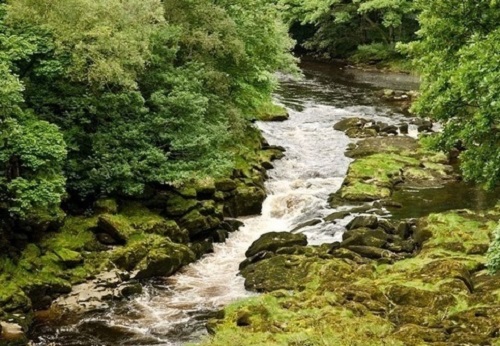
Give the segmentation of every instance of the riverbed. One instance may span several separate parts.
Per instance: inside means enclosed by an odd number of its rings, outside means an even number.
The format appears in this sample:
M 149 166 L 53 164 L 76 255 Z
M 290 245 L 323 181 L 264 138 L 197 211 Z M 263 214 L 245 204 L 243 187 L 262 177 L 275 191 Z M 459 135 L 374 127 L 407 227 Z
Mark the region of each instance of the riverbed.
M 158 279 L 145 283 L 144 293 L 125 302 L 115 302 L 108 310 L 74 318 L 69 317 L 57 324 L 38 324 L 34 332 L 36 345 L 88 346 L 93 345 L 152 345 L 175 346 L 200 340 L 206 333 L 204 326 L 207 320 L 226 304 L 253 295 L 244 289 L 243 278 L 238 275 L 238 264 L 245 259 L 244 254 L 252 242 L 265 233 L 273 231 L 289 231 L 306 221 L 322 218 L 335 211 L 328 206 L 328 196 L 340 188 L 351 160 L 343 154 L 351 140 L 344 133 L 333 130 L 333 124 L 346 117 L 356 116 L 392 124 L 407 122 L 407 115 L 396 106 L 382 101 L 375 91 L 387 88 L 402 90 L 411 90 L 418 87 L 418 78 L 409 75 L 385 74 L 347 69 L 341 66 L 309 62 L 302 64 L 304 78 L 280 77 L 280 86 L 275 99 L 289 110 L 290 118 L 284 122 L 256 123 L 269 143 L 282 146 L 287 150 L 285 158 L 274 163 L 274 169 L 269 171 L 269 179 L 266 184 L 268 196 L 264 203 L 262 215 L 241 219 L 246 224 L 238 232 L 231 234 L 226 243 L 215 245 L 215 251 L 171 277 Z M 307 235 L 309 244 L 331 243 L 340 239 L 346 225 L 353 217 L 348 217 L 337 223 L 319 223 L 299 230 Z M 473 208 L 486 197 L 465 206 Z M 420 192 L 414 191 L 412 196 Z

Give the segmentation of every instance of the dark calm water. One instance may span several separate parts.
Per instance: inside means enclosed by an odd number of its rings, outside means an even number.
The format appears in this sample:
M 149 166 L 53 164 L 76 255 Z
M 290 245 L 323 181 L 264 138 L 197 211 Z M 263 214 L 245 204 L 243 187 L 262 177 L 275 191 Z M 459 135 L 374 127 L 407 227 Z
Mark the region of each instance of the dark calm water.
M 287 150 L 285 158 L 275 164 L 266 186 L 269 196 L 264 203 L 262 215 L 244 219 L 245 227 L 231 235 L 227 243 L 216 245 L 215 252 L 170 278 L 156 280 L 145 284 L 145 293 L 127 302 L 117 302 L 108 311 L 80 316 L 67 316 L 57 322 L 40 321 L 34 330 L 33 337 L 35 345 L 88 346 L 97 345 L 178 345 L 199 340 L 206 334 L 204 324 L 214 312 L 232 301 L 253 295 L 244 289 L 242 278 L 238 276 L 238 265 L 244 258 L 244 253 L 251 243 L 262 234 L 271 231 L 290 231 L 298 224 L 307 220 L 324 217 L 332 212 L 327 203 L 328 195 L 340 187 L 351 160 L 343 155 L 350 141 L 344 134 L 333 130 L 333 124 L 346 116 L 358 116 L 393 123 L 405 121 L 405 115 L 395 106 L 385 103 L 375 95 L 375 91 L 386 88 L 408 90 L 418 88 L 418 80 L 410 75 L 384 74 L 342 69 L 338 66 L 308 62 L 302 64 L 304 79 L 298 80 L 283 75 L 276 98 L 290 110 L 290 120 L 282 123 L 258 123 L 269 143 L 284 146 Z M 495 203 L 499 195 L 486 194 L 475 188 L 460 183 L 438 190 L 404 191 L 396 193 L 396 199 L 404 204 L 404 208 L 390 211 L 397 217 L 417 217 L 433 211 L 440 211 L 455 208 L 483 208 Z M 303 229 L 312 245 L 339 240 L 349 217 L 338 224 L 320 224 Z

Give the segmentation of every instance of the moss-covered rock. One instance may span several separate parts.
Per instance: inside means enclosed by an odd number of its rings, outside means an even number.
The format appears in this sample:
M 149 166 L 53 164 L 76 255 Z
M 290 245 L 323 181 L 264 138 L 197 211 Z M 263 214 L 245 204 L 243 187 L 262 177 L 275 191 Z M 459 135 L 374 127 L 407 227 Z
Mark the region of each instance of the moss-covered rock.
M 166 241 L 164 241 L 156 247 L 149 250 L 147 254 L 138 264 L 134 269 L 136 272 L 134 276 L 135 279 L 143 279 L 158 276 L 170 276 L 183 266 L 193 262 L 196 258 L 194 253 L 187 246 Z
M 215 335 L 204 343 L 210 345 L 229 345 L 236 340 L 240 344 L 287 345 L 306 342 L 321 345 L 340 345 L 348 343 L 355 345 L 381 345 L 382 340 L 385 345 L 495 345 L 499 339 L 496 333 L 500 319 L 500 304 L 498 304 L 500 277 L 486 275 L 484 253 L 470 253 L 470 248 L 489 240 L 500 213 L 491 211 L 477 214 L 462 211 L 433 214 L 418 221 L 414 231 L 406 235 L 408 241 L 420 234 L 425 234 L 420 240 L 421 251 L 410 256 L 397 256 L 390 251 L 376 247 L 369 248 L 378 256 L 367 256 L 367 246 L 355 245 L 347 249 L 332 245 L 330 251 L 317 247 L 301 247 L 310 250 L 291 255 L 276 254 L 247 265 L 242 271 L 247 288 L 268 293 L 229 306 L 217 322 L 212 322 L 211 327 Z M 350 232 L 378 232 L 392 242 L 400 237 L 392 225 L 388 230 L 380 229 L 357 228 Z
M 198 203 L 196 199 L 189 198 L 179 195 L 172 193 L 169 197 L 166 203 L 166 215 L 169 216 L 176 217 L 184 215 L 188 213 L 197 207 Z
M 98 220 L 97 229 L 99 232 L 106 233 L 118 243 L 121 244 L 125 244 L 129 238 L 134 232 L 134 230 L 129 223 L 124 217 L 115 215 L 107 214 L 103 214 L 105 215 L 100 215 Z
M 266 251 L 275 252 L 280 248 L 291 247 L 296 245 L 303 246 L 307 246 L 307 237 L 303 234 L 295 234 L 287 232 L 272 232 L 262 235 L 260 238 L 253 242 L 245 254 L 246 257 L 251 257 L 262 251 Z
M 266 192 L 261 188 L 253 186 L 240 185 L 235 191 L 234 195 L 235 196 L 226 201 L 224 213 L 228 216 L 235 217 L 253 215 L 257 215 L 261 213 L 262 209 L 262 205 L 266 197 Z

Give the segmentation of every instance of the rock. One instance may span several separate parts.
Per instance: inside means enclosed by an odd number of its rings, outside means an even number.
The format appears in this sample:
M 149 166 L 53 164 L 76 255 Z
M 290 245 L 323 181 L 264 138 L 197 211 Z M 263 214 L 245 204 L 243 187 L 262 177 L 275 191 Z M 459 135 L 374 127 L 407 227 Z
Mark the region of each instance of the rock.
M 4 342 L 6 342 L 6 345 L 22 345 L 27 344 L 28 340 L 21 326 L 17 324 L 13 323 L 4 322 L 0 322 L 0 332 L 1 330 L 0 339 L 0 345 L 4 345 Z
M 164 220 L 152 220 L 142 226 L 141 228 L 144 232 L 152 234 L 156 234 L 161 236 L 170 238 L 173 242 L 180 243 L 189 243 L 189 232 L 185 229 L 181 229 L 178 225 L 174 220 Z
M 148 252 L 148 247 L 150 246 L 147 242 L 143 242 L 139 241 L 122 248 L 117 249 L 110 255 L 110 259 L 112 263 L 121 269 L 130 271 L 134 269 L 141 260 L 145 257 Z
M 182 196 L 178 195 L 172 193 L 169 197 L 166 203 L 166 215 L 175 217 L 182 216 L 188 213 L 197 207 L 198 201 L 194 199 L 189 199 Z
M 401 134 L 408 134 L 409 132 L 409 125 L 406 123 L 404 123 L 399 125 L 399 130 Z
M 359 158 L 383 152 L 394 152 L 396 153 L 405 151 L 410 152 L 415 152 L 419 147 L 418 141 L 412 137 L 395 136 L 394 137 L 374 138 L 368 138 L 362 141 L 358 142 L 355 148 L 346 152 L 346 156 L 353 158 Z
M 197 198 L 200 199 L 212 198 L 216 192 L 215 182 L 209 181 L 207 182 L 199 183 L 199 184 L 195 186 L 196 191 L 197 195 Z
M 388 125 L 380 128 L 380 132 L 381 132 L 389 134 L 398 135 L 398 128 L 396 126 L 392 125 Z
M 212 239 L 206 239 L 206 240 L 195 242 L 191 244 L 190 245 L 190 249 L 192 250 L 196 257 L 196 259 L 200 259 L 203 255 L 210 253 L 213 253 L 214 249 L 213 247 L 213 243 Z
M 143 290 L 142 285 L 138 282 L 128 282 L 124 284 L 119 286 L 118 289 L 122 297 L 129 297 L 134 295 L 141 294 Z
M 347 259 L 355 262 L 356 263 L 361 264 L 366 263 L 366 260 L 365 260 L 358 254 L 352 251 L 345 248 L 340 248 L 338 249 L 331 249 L 333 250 L 328 253 L 330 254 L 336 258 L 343 259 Z
M 286 247 L 290 247 L 295 245 L 306 246 L 307 244 L 307 237 L 302 234 L 294 234 L 287 232 L 272 232 L 264 234 L 258 240 L 254 241 L 245 254 L 246 257 L 251 257 L 262 251 L 269 251 L 274 252 L 280 248 Z
M 99 216 L 97 227 L 98 233 L 106 233 L 118 243 L 124 245 L 127 241 L 129 236 L 133 231 L 127 223 L 117 216 L 112 215 L 108 214 L 103 215 Z
M 333 222 L 336 220 L 343 219 L 351 214 L 351 211 L 338 211 L 340 212 L 335 212 L 327 216 L 323 219 L 326 222 Z
M 174 191 L 176 192 L 181 196 L 190 199 L 195 199 L 197 196 L 197 191 L 195 187 L 187 186 L 183 186 L 185 187 L 180 188 Z
M 237 186 L 236 182 L 232 179 L 221 179 L 215 182 L 215 188 L 218 190 L 225 192 L 236 190 Z
M 375 247 L 369 246 L 363 246 L 353 245 L 346 248 L 366 258 L 373 259 L 396 259 L 401 258 L 391 251 Z
M 348 248 L 353 245 L 357 245 L 382 248 L 387 242 L 388 236 L 383 230 L 379 229 L 374 230 L 366 228 L 356 228 L 358 229 L 350 230 L 346 231 L 343 235 L 343 242 L 341 243 L 341 247 Z
M 191 238 L 205 231 L 215 228 L 219 226 L 221 221 L 220 220 L 210 216 L 205 216 L 201 214 L 198 210 L 193 210 L 182 217 L 179 221 L 180 226 L 188 230 L 189 234 Z
M 32 309 L 32 303 L 25 293 L 20 289 L 16 286 L 10 285 L 7 290 L 3 290 L 0 296 L 0 306 L 3 311 L 8 313 L 16 311 L 22 311 L 26 312 Z
M 370 228 L 374 229 L 378 227 L 378 220 L 377 216 L 371 215 L 365 216 L 361 215 L 363 216 L 358 216 L 353 219 L 346 227 L 347 230 L 351 230 L 359 228 Z
M 256 187 L 252 186 L 239 186 L 235 191 L 234 197 L 227 201 L 226 202 L 224 211 L 227 216 L 234 217 L 243 216 L 256 215 L 260 214 L 262 209 L 262 205 L 266 197 L 265 191 L 261 188 Z
M 260 252 L 259 252 L 253 256 L 249 257 L 242 262 L 241 262 L 239 266 L 239 270 L 241 271 L 250 265 L 266 259 L 268 259 L 276 255 L 272 252 L 268 251 L 262 251 Z
M 391 285 L 387 293 L 389 299 L 395 304 L 408 306 L 419 307 L 423 308 L 430 307 L 434 304 L 439 294 L 435 292 L 421 289 L 414 287 L 399 285 Z
M 133 278 L 138 280 L 143 279 L 160 276 L 170 276 L 183 266 L 195 261 L 195 255 L 188 247 L 184 245 L 165 242 L 162 247 L 151 249 L 148 253 L 135 268 L 136 272 Z
M 213 231 L 211 236 L 213 240 L 214 243 L 221 243 L 225 242 L 228 236 L 229 235 L 227 230 L 222 229 L 218 229 L 218 230 Z
M 410 237 L 413 233 L 413 231 L 412 224 L 406 221 L 403 221 L 399 223 L 397 229 L 397 233 L 401 238 L 406 239 Z
M 289 232 L 294 233 L 295 233 L 303 228 L 313 226 L 321 223 L 323 221 L 320 219 L 314 219 L 307 221 L 300 224 L 295 227 Z
M 368 122 L 366 119 L 364 119 L 356 117 L 351 117 L 353 118 L 347 118 L 340 121 L 335 124 L 334 127 L 335 130 L 344 132 L 351 128 L 360 128 Z
M 263 168 L 267 170 L 274 169 L 274 165 L 271 162 L 267 161 L 262 161 L 261 164 Z
M 105 233 L 97 233 L 96 236 L 97 240 L 102 244 L 107 245 L 116 245 L 118 244 L 117 240 L 110 236 L 109 234 Z
M 291 256 L 279 255 L 256 263 L 248 266 L 242 270 L 241 274 L 245 279 L 245 288 L 251 290 L 259 292 L 268 292 L 283 289 L 299 289 L 305 286 L 308 273 L 308 267 L 307 263 L 299 259 L 295 259 Z
M 55 255 L 60 259 L 64 266 L 68 268 L 73 268 L 82 263 L 83 263 L 83 259 L 82 255 L 78 252 L 70 250 L 71 249 L 61 248 L 63 249 L 54 250 Z
M 396 228 L 389 220 L 385 219 L 378 219 L 378 227 L 382 228 L 386 233 L 391 234 L 395 234 L 396 230 Z
M 401 339 L 404 342 L 408 344 L 415 344 L 415 345 L 428 343 L 445 342 L 447 339 L 447 334 L 445 330 L 436 328 L 429 328 L 413 324 L 405 324 L 400 327 L 398 331 L 395 332 L 394 336 Z
M 98 199 L 94 204 L 94 211 L 98 214 L 106 213 L 107 214 L 116 214 L 118 211 L 118 205 L 115 199 L 109 198 Z
M 376 137 L 378 133 L 375 129 L 364 128 L 360 129 L 356 128 L 349 128 L 349 129 L 345 131 L 345 133 L 348 137 L 353 138 L 363 138 Z

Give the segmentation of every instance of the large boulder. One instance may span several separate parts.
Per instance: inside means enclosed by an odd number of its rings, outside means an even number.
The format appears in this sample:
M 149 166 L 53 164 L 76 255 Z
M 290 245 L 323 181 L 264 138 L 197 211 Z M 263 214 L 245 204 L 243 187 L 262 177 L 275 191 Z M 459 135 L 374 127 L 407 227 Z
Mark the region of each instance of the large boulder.
M 254 215 L 260 214 L 262 210 L 262 205 L 266 197 L 265 191 L 261 188 L 254 186 L 250 186 L 242 185 L 237 188 L 234 192 L 234 196 L 227 201 L 226 202 L 224 211 L 227 216 L 234 217 Z
M 221 221 L 220 219 L 213 216 L 206 216 L 201 214 L 200 211 L 195 209 L 190 212 L 182 217 L 179 221 L 180 227 L 187 229 L 191 238 L 192 238 L 201 233 L 216 228 L 220 225 Z
M 271 232 L 263 235 L 257 240 L 253 242 L 249 249 L 245 252 L 246 257 L 251 257 L 262 251 L 266 251 L 275 252 L 280 248 L 291 247 L 296 245 L 303 246 L 307 246 L 307 237 L 303 234 L 294 234 L 287 232 Z
M 372 215 L 362 215 L 356 217 L 346 226 L 347 230 L 351 230 L 359 228 L 370 228 L 374 229 L 378 227 L 378 219 L 376 216 Z
M 150 250 L 148 253 L 135 268 L 136 272 L 133 279 L 144 279 L 159 276 L 167 276 L 171 275 L 184 266 L 195 261 L 195 254 L 186 246 L 169 242 L 165 242 L 163 246 Z
M 117 215 L 104 214 L 99 216 L 97 227 L 97 232 L 107 234 L 119 244 L 125 244 L 130 236 L 134 231 L 126 221 L 121 217 Z
M 192 210 L 195 209 L 198 204 L 198 202 L 196 199 L 186 198 L 180 195 L 171 194 L 169 198 L 166 203 L 166 215 L 176 217 L 181 216 L 186 214 Z
M 379 229 L 359 228 L 355 228 L 357 229 L 349 230 L 343 234 L 343 241 L 341 244 L 342 247 L 347 247 L 353 245 L 357 245 L 375 247 L 381 248 L 386 245 L 389 237 L 383 230 Z
M 335 124 L 334 127 L 335 130 L 344 132 L 351 128 L 361 128 L 369 121 L 367 120 L 362 118 L 356 117 L 350 117 L 352 118 L 347 118 L 343 119 Z
M 240 272 L 245 279 L 245 288 L 259 292 L 268 292 L 283 289 L 303 289 L 308 281 L 307 278 L 309 271 L 309 266 L 314 264 L 314 260 L 307 261 L 300 256 L 279 255 L 247 266 Z

